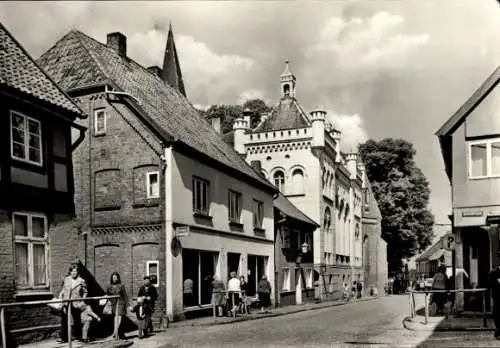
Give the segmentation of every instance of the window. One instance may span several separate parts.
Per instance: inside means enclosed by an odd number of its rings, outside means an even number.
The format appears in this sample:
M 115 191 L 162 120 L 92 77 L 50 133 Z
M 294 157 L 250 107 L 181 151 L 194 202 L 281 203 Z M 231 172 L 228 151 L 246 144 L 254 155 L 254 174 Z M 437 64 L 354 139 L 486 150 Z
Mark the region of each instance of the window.
M 313 270 L 310 268 L 306 269 L 305 270 L 305 275 L 306 287 L 308 288 L 312 288 L 313 286 Z
M 219 253 L 192 249 L 182 249 L 183 281 L 184 307 L 207 305 L 211 303 L 212 289 L 211 283 L 213 279 L 213 276 L 219 274 Z
M 106 114 L 105 109 L 98 109 L 94 111 L 95 123 L 95 135 L 102 135 L 106 134 Z
M 241 194 L 234 191 L 229 190 L 228 193 L 228 204 L 229 220 L 232 222 L 240 222 L 241 210 Z
M 146 270 L 146 275 L 150 277 L 150 281 L 153 286 L 158 287 L 159 285 L 159 261 L 147 261 Z
M 304 192 L 304 175 L 302 170 L 300 169 L 295 169 L 292 173 L 292 191 L 296 194 L 303 194 Z
M 328 232 L 330 231 L 331 221 L 331 212 L 329 207 L 326 207 L 324 217 L 324 222 L 323 226 L 324 232 Z
M 264 206 L 263 202 L 254 199 L 253 202 L 253 221 L 254 227 L 258 228 L 262 228 L 263 222 L 263 210 Z
M 49 286 L 48 279 L 48 271 L 47 267 L 48 261 L 48 228 L 45 216 L 32 214 L 18 213 L 13 213 L 13 227 L 15 247 L 15 260 L 16 282 L 18 288 L 26 289 L 31 288 L 43 288 Z
M 275 172 L 273 176 L 274 181 L 274 185 L 277 187 L 280 192 L 282 192 L 284 191 L 285 181 L 285 176 L 283 171 L 279 170 Z
M 357 221 L 355 227 L 355 239 L 358 240 L 360 239 L 360 225 Z
M 290 269 L 288 268 L 283 268 L 283 277 L 282 290 L 285 291 L 290 291 L 291 278 L 290 277 Z
M 160 191 L 159 182 L 159 172 L 148 172 L 146 176 L 147 197 L 148 198 L 159 198 L 159 189 Z
M 41 123 L 37 120 L 15 111 L 11 111 L 11 158 L 38 165 L 42 165 L 42 148 Z
M 470 142 L 469 145 L 469 178 L 480 178 L 500 176 L 500 140 L 495 139 L 493 140 L 485 140 Z
M 193 177 L 193 189 L 192 193 L 193 195 L 192 199 L 193 203 L 193 211 L 200 214 L 207 215 L 209 214 L 209 181 L 199 178 Z

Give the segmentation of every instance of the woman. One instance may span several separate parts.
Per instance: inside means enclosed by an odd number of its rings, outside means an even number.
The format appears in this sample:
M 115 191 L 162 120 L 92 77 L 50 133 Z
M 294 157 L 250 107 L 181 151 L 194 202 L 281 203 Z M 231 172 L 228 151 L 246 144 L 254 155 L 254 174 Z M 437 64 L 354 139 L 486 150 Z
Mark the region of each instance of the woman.
M 270 299 L 271 289 L 271 285 L 269 281 L 267 280 L 267 276 L 263 275 L 261 280 L 259 282 L 258 287 L 258 291 L 259 300 L 261 308 L 261 312 L 264 313 L 264 308 L 268 308 L 268 311 L 270 311 L 271 303 Z
M 69 275 L 65 277 L 61 291 L 58 297 L 63 300 L 87 297 L 88 292 L 85 280 L 79 276 L 79 268 L 78 264 L 74 263 L 69 266 Z M 68 308 L 71 313 L 71 322 L 74 330 L 76 322 L 80 317 L 78 308 L 82 302 L 80 301 L 69 302 L 64 303 L 63 308 L 61 322 L 60 341 L 64 342 L 68 342 L 67 313 Z
M 215 308 L 216 314 L 216 316 L 223 316 L 222 309 L 225 304 L 225 294 L 226 296 L 224 282 L 221 281 L 218 277 L 214 276 L 213 279 L 211 286 L 212 284 L 212 302 Z
M 110 285 L 107 289 L 107 295 L 112 296 L 119 296 L 119 298 L 110 299 L 112 307 L 112 314 L 116 319 L 114 329 L 114 336 L 116 339 L 117 335 L 119 339 L 125 339 L 125 335 L 121 327 L 122 318 L 126 315 L 126 311 L 128 300 L 127 293 L 125 287 L 121 282 L 120 276 L 118 272 L 113 272 L 110 278 Z M 118 314 L 118 316 L 115 315 Z
M 248 284 L 246 281 L 244 276 L 240 276 L 240 282 L 241 296 L 242 294 L 240 301 L 240 313 L 245 313 L 249 314 L 247 304 L 247 298 Z

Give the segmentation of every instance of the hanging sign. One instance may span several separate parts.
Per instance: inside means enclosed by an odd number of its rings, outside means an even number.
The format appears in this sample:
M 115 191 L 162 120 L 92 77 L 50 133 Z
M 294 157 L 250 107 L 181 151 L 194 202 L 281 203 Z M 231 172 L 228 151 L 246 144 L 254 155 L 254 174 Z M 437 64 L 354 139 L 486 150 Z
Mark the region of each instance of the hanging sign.
M 173 237 L 171 243 L 171 251 L 174 257 L 176 257 L 181 253 L 182 249 L 182 245 L 180 241 L 177 237 Z

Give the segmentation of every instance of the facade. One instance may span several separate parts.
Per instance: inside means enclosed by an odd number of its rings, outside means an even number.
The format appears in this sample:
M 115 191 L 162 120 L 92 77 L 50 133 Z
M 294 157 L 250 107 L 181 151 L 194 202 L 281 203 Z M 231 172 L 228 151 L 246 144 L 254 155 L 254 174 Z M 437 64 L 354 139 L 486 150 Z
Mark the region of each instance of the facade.
M 445 265 L 448 267 L 452 265 L 452 255 L 451 251 L 444 249 L 444 245 L 443 240 L 446 236 L 440 238 L 440 239 L 415 259 L 416 267 L 417 274 L 419 278 L 432 278 L 437 271 L 440 265 Z M 449 270 L 446 275 L 451 276 Z
M 235 120 L 232 132 L 223 136 L 226 142 L 233 144 L 235 150 L 249 162 L 257 161 L 261 169 L 261 173 L 270 181 L 298 208 L 319 225 L 313 234 L 315 279 L 319 284 L 321 298 L 338 298 L 342 296 L 343 284 L 355 281 L 364 281 L 362 239 L 362 200 L 364 168 L 356 153 L 345 154 L 340 151 L 341 133 L 326 120 L 326 111 L 314 110 L 307 116 L 296 98 L 296 77 L 290 72 L 287 61 L 286 69 L 279 80 L 281 99 L 268 115 L 261 115 L 257 127 L 250 129 L 254 115 L 245 110 L 242 117 Z
M 0 303 L 52 299 L 52 293 L 60 290 L 62 278 L 67 274 L 69 264 L 84 251 L 78 247 L 81 239 L 71 221 L 74 217 L 72 152 L 84 138 L 85 128 L 73 122 L 86 117 L 78 106 L 43 71 L 0 22 L 0 40 L 2 47 L 0 54 L 0 239 L 1 246 L 0 259 Z M 6 320 L 12 333 L 27 337 L 37 332 L 28 330 L 34 320 L 45 323 L 45 328 L 58 324 L 58 317 L 51 315 L 47 307 L 35 307 L 28 308 L 13 308 L 6 313 Z M 77 138 L 71 142 L 71 130 L 77 133 Z M 37 333 L 42 333 L 44 328 L 39 328 Z
M 145 69 L 126 55 L 126 36 L 120 33 L 107 34 L 107 44 L 103 44 L 78 31 L 71 31 L 38 59 L 48 72 L 91 116 L 83 123 L 91 133 L 75 154 L 75 183 L 78 223 L 86 235 L 87 266 L 102 287 L 108 286 L 111 272 L 118 271 L 131 296 L 136 296 L 144 275 L 151 275 L 159 293 L 157 315 L 167 314 L 170 319 L 181 318 L 210 308 L 211 276 L 218 276 L 225 282 L 229 272 L 233 270 L 246 277 L 255 290 L 258 278 L 267 273 L 270 281 L 274 282 L 273 197 L 276 189 L 260 176 L 204 122 L 186 98 L 172 31 L 170 29 L 166 47 L 164 68 L 152 67 Z M 184 300 L 184 285 L 192 290 L 192 299 Z
M 373 286 L 381 292 L 388 281 L 387 243 L 382 237 L 382 232 L 381 223 L 382 217 L 377 202 L 374 197 L 371 185 L 365 172 L 363 182 L 363 199 L 362 222 L 362 227 L 363 241 L 362 243 L 365 286 L 365 290 L 369 291 L 370 287 Z
M 500 67 L 498 67 L 474 93 L 436 133 L 439 139 L 446 170 L 452 189 L 452 202 L 453 212 L 451 216 L 456 243 L 455 258 L 455 268 L 465 268 L 471 279 L 478 279 L 478 287 L 487 287 L 487 276 L 489 271 L 500 264 L 499 253 L 499 237 L 498 224 L 500 220 L 500 167 L 498 163 L 500 143 L 500 121 L 497 112 L 500 101 L 500 90 L 498 86 L 500 79 Z M 457 275 L 455 285 L 457 289 L 466 288 L 470 286 L 462 275 Z M 457 292 L 456 306 L 458 310 L 465 309 L 467 305 L 463 295 Z
M 313 232 L 319 226 L 293 205 L 281 192 L 274 201 L 275 243 L 275 287 L 277 306 L 283 306 L 315 301 L 314 278 L 313 245 Z

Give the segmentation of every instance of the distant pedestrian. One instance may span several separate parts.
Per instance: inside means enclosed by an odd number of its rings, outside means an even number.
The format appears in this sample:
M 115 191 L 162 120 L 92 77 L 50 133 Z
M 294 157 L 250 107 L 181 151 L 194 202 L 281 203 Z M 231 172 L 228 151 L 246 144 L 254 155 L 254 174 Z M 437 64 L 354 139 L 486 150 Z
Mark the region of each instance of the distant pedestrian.
M 263 313 L 265 308 L 266 308 L 269 313 L 271 309 L 271 302 L 270 298 L 271 292 L 271 285 L 269 281 L 267 280 L 267 276 L 263 275 L 258 285 L 258 291 L 259 301 L 261 308 L 261 312 Z
M 362 297 L 362 291 L 363 287 L 361 281 L 358 280 L 356 284 L 357 296 L 358 299 Z
M 143 282 L 144 280 L 143 286 L 140 287 L 138 294 L 138 298 L 142 296 L 146 309 L 148 329 L 149 332 L 153 332 L 152 316 L 154 312 L 155 307 L 155 303 L 158 297 L 157 291 L 156 287 L 152 285 L 149 276 L 144 276 Z
M 138 296 L 136 305 L 132 308 L 132 312 L 136 315 L 138 330 L 138 335 L 140 339 L 148 336 L 149 323 L 150 313 L 151 310 L 149 306 L 145 304 L 145 297 L 141 296 Z
M 496 329 L 494 336 L 496 339 L 500 339 L 500 265 L 489 273 L 489 286 L 493 300 L 493 309 L 492 314 L 494 322 Z

